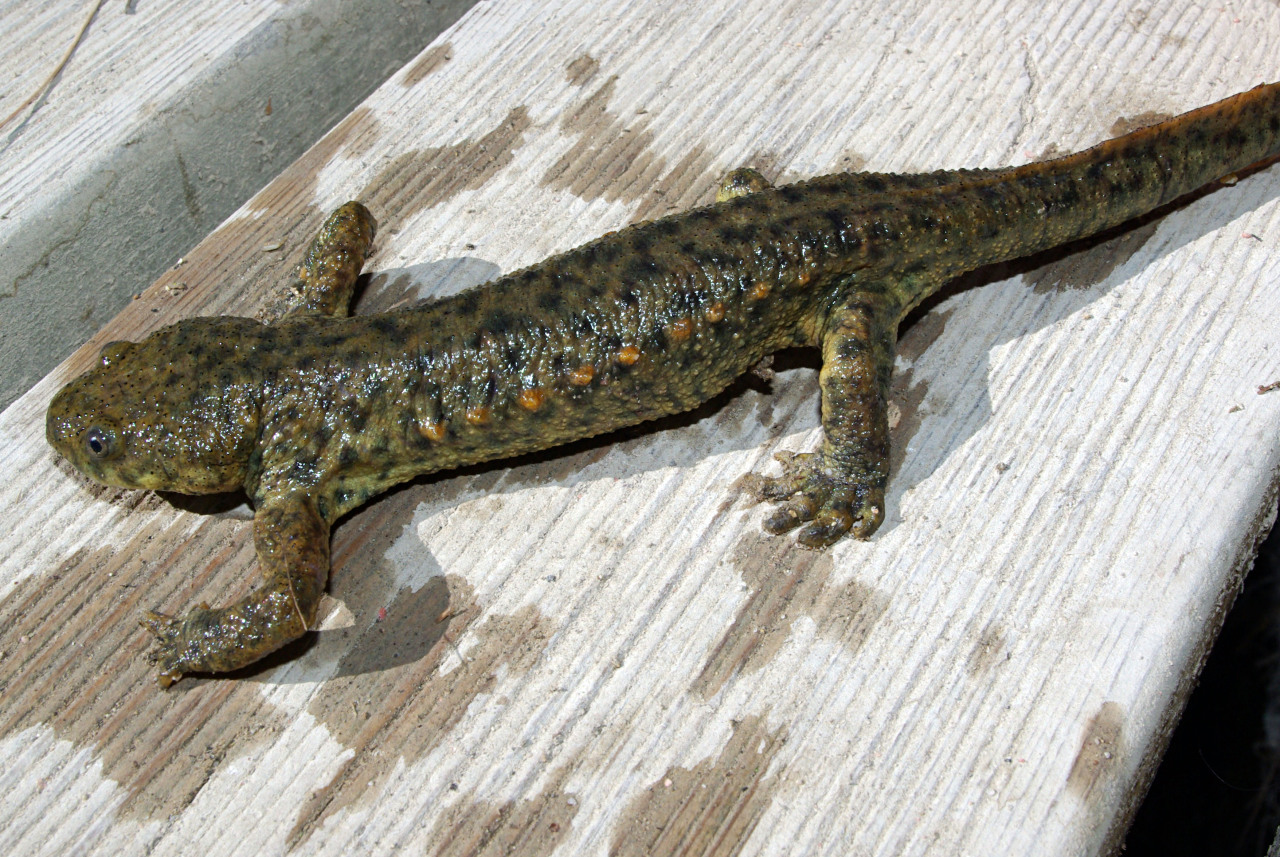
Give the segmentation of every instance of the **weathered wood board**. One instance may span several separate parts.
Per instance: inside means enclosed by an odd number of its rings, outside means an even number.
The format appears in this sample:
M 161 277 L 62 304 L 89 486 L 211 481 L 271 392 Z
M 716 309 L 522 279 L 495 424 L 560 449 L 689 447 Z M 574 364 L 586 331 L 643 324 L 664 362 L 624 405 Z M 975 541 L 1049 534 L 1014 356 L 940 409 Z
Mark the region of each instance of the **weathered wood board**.
M 165 693 L 152 684 L 138 613 L 232 599 L 253 585 L 256 567 L 243 507 L 92 487 L 54 458 L 42 440 L 48 397 L 112 338 L 132 338 L 188 314 L 252 313 L 266 302 L 327 210 L 351 196 L 366 200 L 383 224 L 361 312 L 468 286 L 630 222 L 710 200 L 716 176 L 746 162 L 783 181 L 841 169 L 912 170 L 1009 164 L 1089 145 L 1148 115 L 1176 113 L 1280 76 L 1280 6 L 1258 0 L 1212 9 L 1192 4 L 761 0 L 719 4 L 516 2 L 482 3 L 156 283 L 76 355 L 0 416 L 5 483 L 0 489 L 0 850 L 17 853 L 844 854 L 1094 854 L 1118 844 L 1218 623 L 1274 514 L 1280 393 L 1257 392 L 1280 377 L 1274 320 L 1280 310 L 1280 171 L 1263 169 L 1111 240 L 969 278 L 906 330 L 896 376 L 896 452 L 885 525 L 872 540 L 814 553 L 763 535 L 738 478 L 818 439 L 816 378 L 803 358 L 784 364 L 770 386 L 751 381 L 690 416 L 546 455 L 416 482 L 371 504 L 337 526 L 329 607 L 320 633 L 234 680 L 186 680 Z
M 42 96 L 0 128 L 0 409 L 8 405 L 111 319 L 125 303 L 330 129 L 367 94 L 459 17 L 472 0 L 435 0 L 401 5 L 372 0 L 297 0 L 289 3 L 216 0 L 183 3 L 118 0 L 103 4 L 51 88 L 42 90 L 95 5 L 94 0 L 12 0 L 0 3 L 0 121 L 38 92 Z

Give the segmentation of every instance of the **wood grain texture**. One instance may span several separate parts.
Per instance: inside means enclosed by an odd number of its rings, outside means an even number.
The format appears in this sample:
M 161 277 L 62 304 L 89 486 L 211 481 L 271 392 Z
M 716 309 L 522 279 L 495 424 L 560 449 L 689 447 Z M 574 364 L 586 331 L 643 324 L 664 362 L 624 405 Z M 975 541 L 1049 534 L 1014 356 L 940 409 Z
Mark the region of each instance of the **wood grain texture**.
M 335 531 L 331 600 L 319 634 L 234 680 L 185 680 L 168 693 L 153 687 L 134 619 L 143 608 L 230 601 L 254 583 L 251 532 L 235 500 L 202 502 L 91 487 L 54 459 L 41 438 L 47 398 L 109 339 L 132 338 L 187 314 L 252 313 L 267 302 L 327 209 L 352 196 L 371 205 L 383 226 L 361 312 L 468 286 L 630 222 L 710 200 L 717 175 L 747 163 L 782 181 L 847 168 L 910 170 L 1007 164 L 1090 145 L 1141 113 L 1175 114 L 1280 75 L 1280 7 L 1257 0 L 1222 11 L 1187 3 L 902 2 L 567 3 L 482 3 L 161 279 L 68 362 L 0 416 L 4 471 L 0 583 L 0 851 L 108 853 L 751 854 L 1090 854 L 1116 845 L 1254 548 L 1274 517 L 1280 394 L 1256 391 L 1280 377 L 1273 322 L 1280 307 L 1280 172 L 1265 169 L 1112 239 L 967 278 L 905 331 L 895 380 L 896 448 L 884 527 L 872 540 L 813 553 L 765 536 L 737 481 L 780 449 L 810 449 L 818 440 L 816 377 L 804 355 L 784 362 L 771 386 L 748 382 L 694 414 L 565 450 L 409 484 L 348 517 Z

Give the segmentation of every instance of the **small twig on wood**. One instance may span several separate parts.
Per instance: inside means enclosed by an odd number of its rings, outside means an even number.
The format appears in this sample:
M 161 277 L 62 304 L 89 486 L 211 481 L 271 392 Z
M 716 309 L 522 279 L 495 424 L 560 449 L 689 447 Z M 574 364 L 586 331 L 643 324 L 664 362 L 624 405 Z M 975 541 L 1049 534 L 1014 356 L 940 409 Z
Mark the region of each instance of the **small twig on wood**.
M 48 76 L 33 93 L 26 98 L 12 113 L 0 121 L 0 129 L 2 129 L 45 93 L 53 82 L 65 67 L 74 52 L 81 42 L 86 32 L 105 0 L 95 0 L 94 5 L 84 20 L 71 44 L 59 62 Z

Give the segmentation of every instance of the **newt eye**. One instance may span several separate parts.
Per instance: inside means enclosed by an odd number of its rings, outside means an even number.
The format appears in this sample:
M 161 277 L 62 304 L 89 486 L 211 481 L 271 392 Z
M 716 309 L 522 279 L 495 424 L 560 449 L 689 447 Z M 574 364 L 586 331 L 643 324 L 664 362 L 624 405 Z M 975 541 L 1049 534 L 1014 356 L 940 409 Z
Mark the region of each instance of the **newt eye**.
M 114 432 L 99 426 L 91 426 L 85 435 L 85 445 L 92 457 L 99 460 L 104 460 L 114 457 L 118 451 L 118 445 Z

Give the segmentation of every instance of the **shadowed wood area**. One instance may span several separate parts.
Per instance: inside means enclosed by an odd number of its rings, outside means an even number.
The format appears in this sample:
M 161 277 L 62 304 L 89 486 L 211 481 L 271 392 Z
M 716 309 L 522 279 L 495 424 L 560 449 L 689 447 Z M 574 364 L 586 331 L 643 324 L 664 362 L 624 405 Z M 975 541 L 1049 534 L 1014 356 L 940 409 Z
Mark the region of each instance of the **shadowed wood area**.
M 95 487 L 54 456 L 44 440 L 44 409 L 59 386 L 92 363 L 102 346 L 196 314 L 257 314 L 272 304 L 325 213 L 351 197 L 368 203 L 381 225 L 358 313 L 461 290 L 628 224 L 711 201 L 719 175 L 746 164 L 783 183 L 848 168 L 900 172 L 1016 164 L 1093 145 L 1146 114 L 1174 115 L 1280 76 L 1280 6 L 1257 0 L 1224 11 L 1177 0 L 1165 4 L 773 0 L 714 3 L 497 1 L 478 5 L 117 315 L 73 356 L 0 415 L 0 515 L 0 852 L 20 854 L 687 854 L 854 855 L 1103 854 L 1117 846 L 1276 505 L 1280 392 L 1258 392 L 1280 380 L 1280 169 L 1264 168 L 1172 208 L 1162 219 L 962 279 L 921 310 L 900 335 L 891 424 L 894 449 L 884 524 L 874 538 L 815 553 L 760 532 L 764 511 L 743 494 L 744 474 L 774 471 L 773 453 L 812 449 L 819 440 L 816 357 L 792 352 L 693 413 L 548 453 L 415 480 L 339 521 L 319 631 L 241 673 L 156 688 L 139 615 L 234 601 L 257 581 L 249 511 L 239 497 L 188 498 Z

